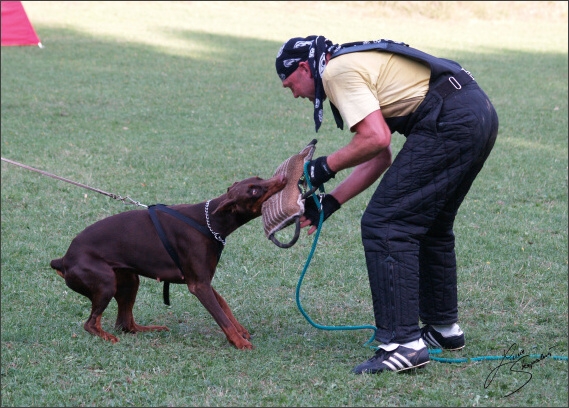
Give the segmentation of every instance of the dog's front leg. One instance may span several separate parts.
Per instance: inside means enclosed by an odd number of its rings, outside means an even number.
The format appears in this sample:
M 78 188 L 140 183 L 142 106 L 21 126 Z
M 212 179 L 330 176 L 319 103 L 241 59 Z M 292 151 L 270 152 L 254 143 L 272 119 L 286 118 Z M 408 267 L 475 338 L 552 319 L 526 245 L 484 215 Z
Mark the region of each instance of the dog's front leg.
M 217 297 L 212 287 L 208 284 L 199 283 L 197 284 L 188 284 L 189 291 L 196 296 L 212 316 L 225 334 L 229 342 L 239 349 L 252 349 L 253 345 L 246 339 L 242 335 L 237 329 L 231 319 L 226 314 L 219 302 Z
M 245 327 L 240 324 L 234 316 L 229 306 L 223 297 L 213 288 L 212 289 L 217 299 L 217 300 L 227 316 L 232 322 L 242 337 L 248 340 L 252 337 L 251 336 Z

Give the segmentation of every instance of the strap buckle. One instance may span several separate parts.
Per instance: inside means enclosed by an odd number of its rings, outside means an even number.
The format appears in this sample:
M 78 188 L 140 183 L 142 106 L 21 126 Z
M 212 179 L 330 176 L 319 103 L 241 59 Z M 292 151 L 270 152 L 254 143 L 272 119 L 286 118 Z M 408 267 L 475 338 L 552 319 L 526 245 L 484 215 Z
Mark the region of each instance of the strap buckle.
M 458 81 L 454 76 L 450 76 L 448 79 L 451 84 L 456 90 L 460 90 L 462 87 L 460 83 Z

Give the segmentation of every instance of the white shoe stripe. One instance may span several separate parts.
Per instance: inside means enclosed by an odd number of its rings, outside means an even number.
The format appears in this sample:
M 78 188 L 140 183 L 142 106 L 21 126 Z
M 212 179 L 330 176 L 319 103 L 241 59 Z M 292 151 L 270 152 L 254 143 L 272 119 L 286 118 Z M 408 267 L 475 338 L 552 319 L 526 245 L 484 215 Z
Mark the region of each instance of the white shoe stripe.
M 384 360 L 386 361 L 383 361 L 383 365 L 384 364 L 388 367 L 389 367 L 391 371 L 398 371 L 396 367 L 391 364 L 388 360 Z M 391 359 L 392 358 L 388 359 L 391 360 Z
M 412 367 L 413 365 L 407 358 L 402 355 L 398 353 L 394 353 L 393 356 L 388 360 L 397 361 L 395 358 L 396 357 L 403 362 L 403 364 L 400 363 L 398 362 L 401 368 L 404 368 L 406 366 L 402 365 L 404 364 L 408 367 Z
M 398 371 L 400 369 L 402 369 L 406 367 L 399 361 L 394 357 L 396 356 L 392 356 L 387 360 L 395 366 L 397 366 Z
M 433 346 L 436 347 L 442 348 L 442 347 L 436 340 L 432 335 L 431 333 L 426 333 L 426 336 L 425 336 L 428 343 Z
M 387 359 L 388 360 L 383 361 L 383 364 L 390 368 L 391 371 L 399 371 L 403 369 L 410 368 L 413 366 L 411 362 L 406 358 L 400 354 L 398 353 L 394 353 L 394 354 Z
M 429 362 L 429 360 L 415 366 L 403 355 L 399 353 L 394 352 L 390 357 L 382 362 L 389 370 L 394 371 L 399 371 L 406 370 L 412 368 L 421 366 Z

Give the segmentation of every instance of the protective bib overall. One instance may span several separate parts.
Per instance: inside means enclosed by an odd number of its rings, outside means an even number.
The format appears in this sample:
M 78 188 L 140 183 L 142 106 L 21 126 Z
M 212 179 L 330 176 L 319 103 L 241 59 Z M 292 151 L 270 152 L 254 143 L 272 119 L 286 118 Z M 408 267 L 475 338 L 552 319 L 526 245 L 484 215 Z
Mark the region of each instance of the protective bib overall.
M 453 226 L 458 209 L 493 147 L 498 131 L 498 117 L 489 99 L 469 73 L 456 62 L 435 57 L 400 43 L 383 40 L 378 42 L 361 45 L 344 45 L 332 58 L 348 52 L 377 51 L 399 54 L 424 63 L 431 68 L 430 87 L 424 100 L 415 112 L 407 117 L 386 120 L 392 133 L 396 131 L 406 136 L 406 141 L 390 167 L 384 174 L 365 211 L 361 221 L 362 240 L 365 253 L 377 329 L 376 340 L 382 343 L 405 343 L 420 338 L 419 318 L 425 324 L 444 325 L 456 323 L 458 319 L 456 259 Z

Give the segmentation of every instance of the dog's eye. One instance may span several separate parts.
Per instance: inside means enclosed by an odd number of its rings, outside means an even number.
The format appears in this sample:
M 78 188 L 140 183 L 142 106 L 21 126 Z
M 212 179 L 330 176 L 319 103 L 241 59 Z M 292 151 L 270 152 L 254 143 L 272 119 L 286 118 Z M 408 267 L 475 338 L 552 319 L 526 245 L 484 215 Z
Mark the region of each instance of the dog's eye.
M 260 195 L 260 189 L 257 187 L 251 187 L 250 192 L 252 196 L 256 196 Z

